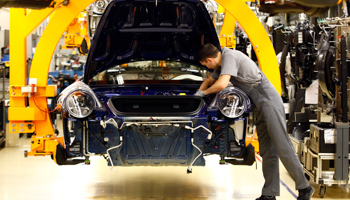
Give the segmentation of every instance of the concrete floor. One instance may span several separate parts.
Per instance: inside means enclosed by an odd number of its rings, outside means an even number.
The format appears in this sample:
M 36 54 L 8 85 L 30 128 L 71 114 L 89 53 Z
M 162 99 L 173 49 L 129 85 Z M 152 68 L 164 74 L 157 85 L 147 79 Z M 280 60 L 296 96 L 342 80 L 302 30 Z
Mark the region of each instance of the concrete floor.
M 23 137 L 19 139 L 19 146 L 0 149 L 0 200 L 25 200 L 29 199 L 42 200 L 80 200 L 84 199 L 93 200 L 137 199 L 158 200 L 188 200 L 192 199 L 199 200 L 208 199 L 229 200 L 254 199 L 260 196 L 263 179 L 260 162 L 251 166 L 219 165 L 219 156 L 206 156 L 207 165 L 203 167 L 193 167 L 193 174 L 186 174 L 186 167 L 118 167 L 111 171 L 102 157 L 91 157 L 91 165 L 59 166 L 54 163 L 49 156 L 43 157 L 32 157 L 24 158 L 23 151 L 30 148 L 30 139 Z M 291 200 L 296 199 L 292 193 L 299 194 L 294 189 L 294 183 L 281 165 L 281 195 L 277 200 Z M 349 187 L 334 185 L 327 188 L 324 200 L 335 199 L 350 199 Z M 318 187 L 315 183 L 311 185 L 317 189 L 312 199 L 320 199 L 318 195 Z

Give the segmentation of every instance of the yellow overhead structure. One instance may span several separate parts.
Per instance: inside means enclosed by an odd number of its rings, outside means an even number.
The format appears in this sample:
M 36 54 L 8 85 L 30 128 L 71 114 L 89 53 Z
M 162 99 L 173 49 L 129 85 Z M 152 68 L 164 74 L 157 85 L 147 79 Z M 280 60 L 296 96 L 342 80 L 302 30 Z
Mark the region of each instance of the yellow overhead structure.
M 64 36 L 65 45 L 60 48 L 65 49 L 71 49 L 78 48 L 80 53 L 83 54 L 87 54 L 90 47 L 90 41 L 88 33 L 87 15 L 86 11 L 82 11 L 78 16 L 74 18 L 65 31 L 66 33 Z
M 225 9 L 220 5 L 218 5 L 218 8 L 217 13 L 221 14 L 219 13 L 225 13 Z
M 226 10 L 225 13 L 223 24 L 220 33 L 219 38 L 221 46 L 221 47 L 234 48 L 236 47 L 236 38 L 234 34 L 236 22 L 238 21 L 228 12 Z
M 216 0 L 216 2 L 226 9 L 226 14 L 229 13 L 233 16 L 242 27 L 248 36 L 251 43 L 255 51 L 260 67 L 266 76 L 272 83 L 278 92 L 281 93 L 281 84 L 279 72 L 279 68 L 274 48 L 264 28 L 259 20 L 252 10 L 248 6 L 244 1 L 240 0 L 229 0 L 231 1 L 223 0 Z
M 11 133 L 26 133 L 35 132 L 31 142 L 31 152 L 27 155 L 54 155 L 57 144 L 63 142 L 62 138 L 55 137 L 53 128 L 48 111 L 47 97 L 53 97 L 57 94 L 55 86 L 47 85 L 48 74 L 51 59 L 60 38 L 72 20 L 94 0 L 70 0 L 68 5 L 63 7 L 62 0 L 57 2 L 54 8 L 48 8 L 41 10 L 28 10 L 20 8 L 10 8 L 10 42 L 11 50 L 10 59 L 11 63 L 10 74 L 12 75 L 10 81 L 10 96 L 9 119 Z M 26 38 L 47 16 L 50 16 L 50 21 L 42 35 L 37 46 L 35 54 L 32 63 L 29 77 L 27 77 L 26 54 Z M 29 100 L 29 106 L 26 102 L 27 97 Z

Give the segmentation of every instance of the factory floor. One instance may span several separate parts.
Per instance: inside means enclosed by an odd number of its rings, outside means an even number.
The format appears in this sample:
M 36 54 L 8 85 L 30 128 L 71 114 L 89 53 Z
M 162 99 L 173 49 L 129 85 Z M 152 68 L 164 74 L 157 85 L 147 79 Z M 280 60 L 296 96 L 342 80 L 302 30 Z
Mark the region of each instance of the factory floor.
M 0 200 L 86 200 L 124 200 L 136 199 L 159 200 L 202 200 L 206 199 L 221 200 L 237 200 L 246 199 L 253 200 L 260 196 L 261 188 L 264 182 L 261 170 L 261 161 L 252 166 L 219 165 L 219 156 L 206 156 L 206 167 L 193 167 L 193 174 L 186 174 L 186 167 L 118 167 L 111 170 L 103 157 L 91 157 L 91 165 L 59 166 L 54 163 L 49 156 L 43 157 L 23 157 L 23 151 L 30 149 L 30 139 L 21 136 L 18 141 L 18 147 L 8 147 L 0 149 Z M 298 193 L 294 188 L 294 183 L 282 165 L 280 168 L 281 178 L 280 190 L 282 195 L 276 200 L 293 200 Z M 328 187 L 324 200 L 335 199 L 350 199 L 349 187 L 345 186 L 334 185 Z M 318 184 L 310 183 L 317 189 L 312 199 L 321 199 L 318 194 Z

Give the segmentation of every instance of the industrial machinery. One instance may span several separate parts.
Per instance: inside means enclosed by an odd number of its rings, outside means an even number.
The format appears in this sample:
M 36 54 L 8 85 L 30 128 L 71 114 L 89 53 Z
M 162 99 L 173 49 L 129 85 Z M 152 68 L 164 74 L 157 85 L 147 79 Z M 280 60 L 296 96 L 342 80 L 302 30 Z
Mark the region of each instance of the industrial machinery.
M 311 119 L 316 119 L 317 100 L 312 101 L 308 100 L 306 102 L 307 96 L 306 91 L 312 83 L 315 85 L 318 75 L 315 65 L 318 50 L 316 46 L 318 39 L 318 33 L 310 23 L 308 20 L 302 20 L 296 23 L 295 27 L 286 27 L 283 25 L 276 26 L 274 29 L 274 34 L 275 38 L 280 38 L 285 40 L 280 43 L 284 44 L 282 51 L 280 53 L 280 72 L 282 93 L 281 95 L 285 103 L 288 104 L 289 112 L 287 126 L 288 132 L 298 139 L 302 139 L 309 128 Z M 281 44 L 276 42 L 277 45 L 275 49 L 281 49 Z M 299 18 L 304 19 L 302 15 Z
M 199 45 L 205 42 L 212 42 L 219 47 L 217 39 L 213 39 L 212 25 L 207 14 L 203 14 L 205 21 L 196 26 L 196 10 L 205 8 L 193 1 L 163 1 L 132 1 L 136 6 L 120 1 L 113 1 L 112 5 L 122 5 L 124 9 L 109 7 L 106 13 L 116 16 L 115 20 L 122 22 L 112 25 L 107 23 L 110 19 L 106 14 L 95 32 L 96 38 L 89 56 L 89 65 L 86 69 L 84 79 L 72 85 L 62 93 L 58 102 L 58 107 L 65 116 L 64 121 L 65 137 L 55 135 L 50 118 L 50 110 L 47 105 L 47 98 L 56 96 L 55 87 L 47 85 L 48 67 L 56 44 L 69 24 L 93 0 L 70 0 L 47 4 L 45 9 L 27 12 L 23 9 L 11 9 L 11 47 L 15 53 L 11 54 L 11 71 L 18 75 L 10 81 L 10 101 L 9 116 L 11 133 L 34 133 L 31 139 L 31 152 L 26 152 L 25 156 L 40 156 L 51 155 L 57 164 L 73 164 L 82 162 L 89 163 L 89 155 L 104 155 L 109 165 L 182 165 L 189 166 L 189 173 L 193 165 L 204 165 L 203 152 L 220 154 L 226 162 L 250 164 L 252 160 L 250 148 L 243 145 L 246 115 L 249 110 L 249 99 L 238 88 L 230 87 L 218 95 L 201 98 L 192 95 L 198 86 L 197 80 L 203 78 L 203 69 L 196 61 L 194 52 Z M 280 91 L 280 78 L 276 74 L 278 67 L 273 48 L 264 29 L 253 13 L 243 1 L 233 1 L 217 0 L 242 26 L 248 35 L 258 59 L 259 65 L 278 91 Z M 52 17 L 38 44 L 29 76 L 27 78 L 24 56 L 25 37 L 48 15 Z M 280 1 L 273 1 L 276 7 L 270 13 L 287 12 L 289 3 L 300 5 L 304 8 L 313 7 L 300 1 L 283 1 L 284 11 L 278 10 Z M 167 6 L 172 12 L 161 12 L 159 24 L 154 22 L 152 11 L 163 8 Z M 325 7 L 337 4 L 336 0 L 329 5 L 323 1 L 317 1 L 319 8 L 312 8 L 310 13 L 316 13 Z M 171 116 L 165 114 L 147 102 L 158 102 L 161 108 L 166 107 Z M 133 82 L 132 77 L 143 77 L 134 86 L 129 84 Z M 234 157 L 247 158 L 239 160 L 230 160 Z M 162 149 L 166 144 L 170 144 L 170 149 Z M 169 30 L 178 34 L 168 36 Z M 141 61 L 140 65 L 134 65 L 136 60 Z M 176 16 L 173 21 L 166 16 Z M 23 23 L 27 25 L 23 28 L 17 25 Z M 121 78 L 122 73 L 130 78 Z M 191 33 L 191 27 L 198 32 Z M 123 40 L 111 33 L 122 36 Z M 185 45 L 193 41 L 195 45 Z M 110 12 L 115 9 L 121 12 Z M 187 83 L 182 85 L 173 83 Z
M 304 13 L 310 16 L 317 16 L 324 13 L 325 12 L 331 7 L 336 5 L 342 2 L 342 0 L 291 0 L 287 1 L 281 0 L 260 0 L 260 11 L 263 12 L 269 13 L 273 15 L 280 13 Z
M 293 28 L 287 28 L 282 25 L 274 29 L 278 30 L 280 35 L 284 35 L 285 42 L 283 41 L 284 45 L 282 51 L 280 68 L 280 72 L 282 85 L 282 97 L 286 99 L 287 102 L 290 99 L 295 99 L 296 97 L 297 90 L 307 88 L 313 81 L 317 79 L 317 71 L 314 64 L 316 60 L 317 53 L 318 51 L 316 47 L 318 35 L 309 21 L 301 21 Z M 286 58 L 289 53 L 290 57 L 290 61 L 291 65 L 289 69 L 286 65 Z M 293 84 L 293 88 L 289 87 Z
M 111 0 L 97 0 L 92 3 L 83 11 L 76 17 L 74 18 L 65 31 L 64 36 L 64 45 L 60 45 L 60 49 L 70 49 L 73 51 L 69 53 L 58 53 L 54 55 L 55 66 L 55 70 L 48 74 L 57 80 L 58 94 L 66 87 L 78 79 L 82 77 L 83 73 L 83 67 L 86 61 L 86 57 L 91 45 L 91 42 L 95 32 L 95 30 L 104 11 Z M 77 49 L 80 53 L 75 53 Z
M 88 33 L 88 31 L 87 12 L 83 11 L 73 20 L 67 28 L 66 32 L 64 35 L 64 42 L 66 44 L 60 47 L 62 49 L 78 49 L 81 55 L 83 55 L 87 54 L 90 47 L 90 37 Z
M 247 118 L 244 114 L 249 111 L 250 101 L 246 94 L 237 88 L 230 87 L 218 94 L 207 98 L 193 96 L 206 74 L 196 58 L 196 53 L 201 45 L 208 41 L 220 48 L 212 22 L 202 3 L 190 1 L 160 2 L 157 5 L 153 2 L 135 2 L 113 1 L 107 8 L 95 33 L 93 44 L 89 53 L 82 80 L 74 83 L 62 91 L 57 103 L 59 109 L 65 118 L 63 124 L 65 141 L 62 146 L 58 145 L 54 160 L 59 164 L 73 164 L 78 162 L 74 157 L 85 157 L 86 162 L 91 155 L 106 155 L 110 166 L 152 166 L 163 165 L 188 166 L 188 173 L 192 172 L 192 166 L 204 166 L 203 153 L 214 153 L 220 155 L 222 163 L 252 165 L 255 159 L 254 147 L 245 145 L 245 126 Z M 196 76 L 202 80 L 198 82 L 188 75 Z M 123 68 L 117 65 L 128 65 Z
M 296 25 L 295 29 L 287 29 L 282 26 L 280 31 L 287 36 L 285 45 L 282 54 L 280 69 L 282 86 L 282 95 L 289 104 L 290 110 L 288 124 L 288 130 L 292 134 L 291 138 L 304 169 L 307 178 L 319 184 L 319 194 L 322 199 L 326 192 L 326 186 L 334 184 L 349 184 L 349 112 L 348 102 L 349 96 L 348 81 L 349 77 L 348 68 L 348 55 L 347 50 L 349 30 L 349 22 L 346 1 L 280 1 L 261 1 L 261 10 L 273 14 L 282 13 L 298 13 L 303 12 L 313 17 L 327 10 L 329 6 L 343 2 L 344 17 L 318 19 L 315 29 L 306 21 Z M 305 90 L 318 82 L 319 88 L 312 91 L 318 95 L 318 102 L 313 105 L 306 106 L 305 99 Z M 324 123 L 322 119 L 324 115 L 333 117 L 330 123 Z M 286 59 L 289 51 L 290 55 L 291 67 L 286 69 Z M 290 82 L 295 89 L 291 88 Z
M 215 98 L 215 95 L 203 99 L 192 96 L 199 84 L 193 78 L 200 78 L 203 70 L 195 57 L 196 49 L 205 42 L 211 42 L 220 48 L 212 22 L 203 5 L 198 1 L 164 1 L 160 2 L 150 1 L 127 3 L 123 1 L 113 1 L 109 8 L 95 33 L 95 38 L 89 56 L 83 80 L 69 87 L 63 92 L 58 104 L 62 112 L 66 114 L 64 130 L 68 130 L 65 137 L 55 136 L 52 127 L 46 102 L 46 97 L 55 96 L 54 87 L 46 85 L 47 79 L 39 74 L 47 72 L 41 67 L 50 60 L 47 55 L 53 48 L 48 45 L 61 35 L 58 30 L 64 31 L 65 26 L 57 26 L 56 20 L 61 21 L 63 17 L 70 20 L 64 24 L 68 25 L 78 13 L 79 6 L 88 5 L 92 1 L 72 1 L 66 6 L 58 3 L 47 27 L 39 42 L 33 60 L 28 85 L 20 80 L 22 72 L 18 70 L 16 78 L 10 81 L 10 93 L 11 107 L 9 108 L 10 132 L 35 132 L 31 139 L 31 151 L 25 154 L 29 156 L 51 155 L 57 164 L 72 164 L 82 161 L 73 159 L 84 155 L 86 161 L 92 154 L 105 155 L 110 165 L 159 165 L 182 165 L 189 166 L 189 173 L 192 165 L 204 165 L 202 152 L 212 152 L 221 155 L 225 162 L 237 164 L 251 164 L 254 160 L 254 151 L 244 145 L 245 123 L 245 116 L 250 104 L 246 95 L 236 88 L 229 88 Z M 255 46 L 262 68 L 278 89 L 280 80 L 274 78 L 273 73 L 277 67 L 276 57 L 268 52 L 274 51 L 268 39 L 257 32 L 264 30 L 244 2 L 235 2 L 235 6 L 226 1 L 218 2 L 237 18 L 240 23 L 250 34 L 251 41 Z M 125 85 L 133 80 L 121 79 L 118 73 L 145 75 L 144 83 L 130 88 Z M 155 101 L 171 110 L 172 115 L 166 115 L 152 106 L 145 106 L 143 102 Z M 131 62 L 144 58 L 155 63 L 135 67 L 131 67 Z M 129 111 L 130 96 L 135 101 L 130 108 L 140 109 L 140 116 Z M 18 21 L 25 22 L 19 10 L 12 10 L 11 15 L 18 17 Z M 164 157 L 164 149 L 159 148 L 169 141 L 171 145 Z M 20 34 L 17 38 L 26 33 L 11 27 L 11 33 Z M 22 107 L 21 100 L 28 97 L 30 106 Z M 108 20 L 116 20 L 120 22 L 109 28 Z M 117 36 L 108 34 L 108 29 L 114 27 Z M 169 84 L 178 82 L 191 83 L 185 86 Z M 18 48 L 21 40 L 11 41 Z M 105 79 L 99 79 L 99 74 L 106 74 Z M 21 59 L 15 59 L 15 67 L 20 63 Z M 191 102 L 188 107 L 184 106 L 182 102 Z M 127 63 L 127 67 L 117 67 L 123 63 Z M 118 107 L 119 102 L 128 106 Z M 144 160 L 144 155 L 153 155 Z M 106 87 L 110 83 L 121 83 Z M 134 148 L 148 150 L 140 152 Z M 178 34 L 170 35 L 168 30 Z M 137 8 L 133 16 L 133 6 Z M 125 95 L 114 96 L 120 92 Z M 75 12 L 66 12 L 72 8 Z M 27 115 L 18 115 L 18 111 Z M 157 21 L 151 16 L 157 16 Z M 142 147 L 139 142 L 147 146 Z M 194 43 L 188 46 L 189 41 Z M 110 35 L 104 38 L 104 34 Z M 208 20 L 202 21 L 199 18 Z
M 297 123 L 305 122 L 308 126 L 308 132 L 304 129 L 305 133 L 299 137 L 293 135 L 292 140 L 300 157 L 301 163 L 303 164 L 306 175 L 311 180 L 319 184 L 319 194 L 321 198 L 325 195 L 327 186 L 335 184 L 348 184 L 349 178 L 349 110 L 348 102 L 349 100 L 348 84 L 349 74 L 348 70 L 349 56 L 347 52 L 348 30 L 349 18 L 338 18 L 332 19 L 318 20 L 321 30 L 318 41 L 315 47 L 317 51 L 313 68 L 317 71 L 319 87 L 318 92 L 318 104 L 315 105 L 317 112 L 317 122 L 311 122 L 310 113 L 295 112 L 295 118 Z M 330 122 L 325 122 L 321 119 L 327 115 L 331 118 Z M 297 120 L 303 120 L 302 122 Z

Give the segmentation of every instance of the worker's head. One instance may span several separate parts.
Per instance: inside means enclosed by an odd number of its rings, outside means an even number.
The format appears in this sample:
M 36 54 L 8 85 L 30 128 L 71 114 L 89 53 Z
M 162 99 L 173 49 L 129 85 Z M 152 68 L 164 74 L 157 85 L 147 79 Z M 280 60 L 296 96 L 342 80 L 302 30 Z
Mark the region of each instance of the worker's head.
M 219 49 L 209 42 L 201 47 L 197 55 L 197 58 L 200 63 L 210 69 L 216 69 L 221 66 L 221 52 L 218 50 Z

